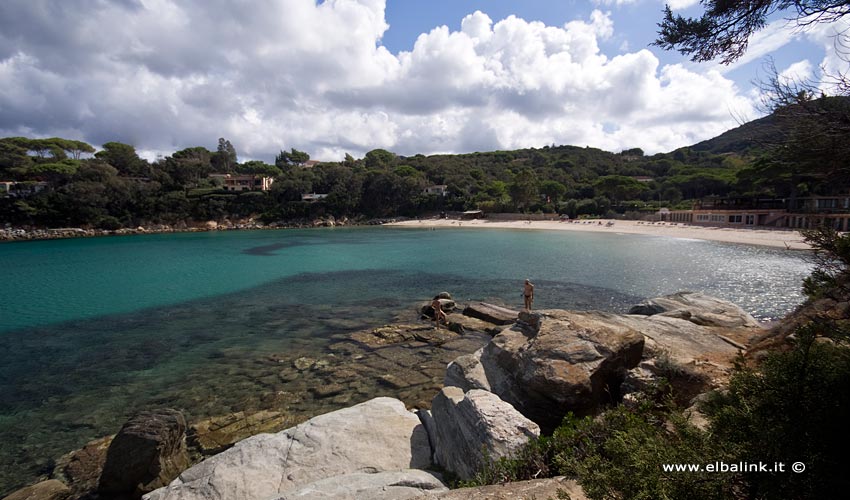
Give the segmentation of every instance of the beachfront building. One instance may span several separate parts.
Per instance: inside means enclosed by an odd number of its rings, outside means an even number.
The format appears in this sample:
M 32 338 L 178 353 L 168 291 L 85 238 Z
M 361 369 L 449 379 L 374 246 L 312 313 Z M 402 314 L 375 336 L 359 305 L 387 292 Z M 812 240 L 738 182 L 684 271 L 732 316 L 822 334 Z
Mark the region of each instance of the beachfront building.
M 850 231 L 850 194 L 835 196 L 819 196 L 788 199 L 718 198 L 701 200 L 695 203 L 692 210 L 676 210 L 658 214 L 663 221 L 716 227 L 749 228 L 761 227 L 768 228 L 806 229 L 827 225 L 839 231 Z
M 209 177 L 221 179 L 222 187 L 225 191 L 269 191 L 274 181 L 274 177 L 268 177 L 260 175 L 246 174 L 210 174 Z

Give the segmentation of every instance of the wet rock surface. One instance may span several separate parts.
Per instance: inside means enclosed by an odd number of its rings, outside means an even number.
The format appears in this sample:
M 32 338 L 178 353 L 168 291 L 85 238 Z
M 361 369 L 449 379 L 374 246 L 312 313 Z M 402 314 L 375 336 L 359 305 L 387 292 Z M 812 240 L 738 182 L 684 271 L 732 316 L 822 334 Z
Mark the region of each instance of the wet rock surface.
M 21 489 L 5 497 L 3 500 L 65 500 L 70 498 L 72 492 L 65 484 L 52 478 L 51 480 L 43 481 Z

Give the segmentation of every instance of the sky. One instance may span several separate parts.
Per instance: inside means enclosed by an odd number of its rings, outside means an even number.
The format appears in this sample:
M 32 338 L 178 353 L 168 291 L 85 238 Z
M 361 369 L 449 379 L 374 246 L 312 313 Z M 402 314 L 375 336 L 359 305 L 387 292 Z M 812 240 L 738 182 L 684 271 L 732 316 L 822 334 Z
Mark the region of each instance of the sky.
M 778 16 L 752 40 L 746 56 L 730 66 L 690 62 L 687 57 L 651 46 L 665 1 L 659 0 L 30 0 L 0 1 L 0 136 L 61 137 L 85 141 L 97 147 L 110 140 L 132 144 L 148 160 L 196 145 L 215 150 L 219 136 L 230 140 L 242 160 L 259 159 L 273 164 L 275 153 L 292 148 L 308 152 L 314 160 L 336 161 L 348 153 L 357 158 L 379 147 L 403 155 L 470 152 L 561 145 L 591 146 L 614 152 L 638 146 L 648 153 L 664 152 L 699 142 L 762 115 L 758 90 L 753 81 L 764 76 L 764 57 L 772 57 L 779 72 L 789 78 L 817 77 L 822 68 L 847 71 L 847 63 L 835 55 L 832 35 L 840 26 L 819 25 L 804 33 Z M 666 0 L 676 13 L 696 15 L 701 12 L 698 0 Z

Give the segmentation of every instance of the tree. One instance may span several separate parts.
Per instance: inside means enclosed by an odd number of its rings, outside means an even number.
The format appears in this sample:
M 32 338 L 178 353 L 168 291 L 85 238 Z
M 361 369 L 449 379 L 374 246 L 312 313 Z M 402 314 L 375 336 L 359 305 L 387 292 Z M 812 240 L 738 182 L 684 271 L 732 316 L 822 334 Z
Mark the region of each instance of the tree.
M 684 18 L 680 15 L 673 15 L 669 5 L 665 7 L 663 20 L 659 25 L 658 37 L 653 44 L 668 50 L 677 50 L 684 55 L 690 55 L 692 60 L 696 62 L 708 61 L 720 56 L 722 64 L 729 64 L 743 55 L 747 48 L 749 38 L 756 32 L 765 27 L 768 17 L 776 12 L 790 10 L 798 25 L 807 26 L 812 24 L 834 22 L 850 12 L 850 0 L 702 0 L 706 10 L 700 18 Z
M 562 183 L 551 180 L 545 180 L 540 185 L 540 192 L 547 196 L 550 203 L 557 203 L 566 192 L 566 187 Z
M 393 153 L 383 149 L 375 149 L 365 154 L 365 164 L 368 169 L 385 169 L 390 167 L 396 161 L 396 155 Z
M 230 141 L 219 137 L 217 150 L 212 159 L 212 164 L 217 171 L 222 172 L 231 172 L 234 166 L 237 164 L 238 160 L 236 151 Z
M 261 161 L 252 160 L 236 166 L 236 171 L 240 173 L 261 175 L 269 177 L 276 177 L 282 174 L 281 169 L 275 166 L 267 164 Z
M 130 176 L 143 176 L 147 174 L 146 162 L 141 159 L 137 154 L 134 146 L 117 142 L 108 142 L 102 145 L 103 149 L 95 154 L 95 158 L 104 161 L 118 170 L 121 175 Z
M 594 184 L 597 192 L 606 194 L 611 201 L 616 205 L 617 202 L 628 199 L 632 199 L 642 192 L 647 190 L 647 186 L 631 177 L 614 175 L 600 177 Z
M 290 166 L 303 164 L 310 160 L 310 156 L 308 153 L 292 148 L 290 152 L 281 151 L 275 158 L 275 166 L 283 170 Z
M 527 168 L 520 171 L 515 177 L 509 188 L 510 195 L 514 203 L 520 211 L 524 211 L 528 209 L 531 203 L 537 199 L 539 187 L 537 176 L 532 170 Z

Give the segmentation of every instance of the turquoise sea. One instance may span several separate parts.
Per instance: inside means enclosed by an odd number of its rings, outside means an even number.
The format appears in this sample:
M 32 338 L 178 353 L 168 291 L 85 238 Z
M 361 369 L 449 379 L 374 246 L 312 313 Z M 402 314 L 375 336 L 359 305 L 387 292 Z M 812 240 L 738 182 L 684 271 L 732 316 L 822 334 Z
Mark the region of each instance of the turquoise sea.
M 520 307 L 522 279 L 529 278 L 536 284 L 536 306 L 621 311 L 644 298 L 685 290 L 701 290 L 736 302 L 761 320 L 778 319 L 802 301 L 800 284 L 811 268 L 805 253 L 760 247 L 648 236 L 569 232 L 368 227 L 362 228 L 194 233 L 25 242 L 0 245 L 0 495 L 52 468 L 52 460 L 94 438 L 116 432 L 125 419 L 141 407 L 170 406 L 183 409 L 193 418 L 276 405 L 273 396 L 289 390 L 255 371 L 256 360 L 282 353 L 312 355 L 325 351 L 332 337 L 399 319 L 415 320 L 414 305 L 445 289 L 459 300 L 485 300 Z M 317 411 L 324 407 L 304 404 L 303 411 Z

